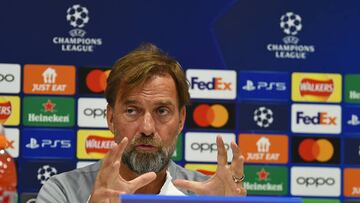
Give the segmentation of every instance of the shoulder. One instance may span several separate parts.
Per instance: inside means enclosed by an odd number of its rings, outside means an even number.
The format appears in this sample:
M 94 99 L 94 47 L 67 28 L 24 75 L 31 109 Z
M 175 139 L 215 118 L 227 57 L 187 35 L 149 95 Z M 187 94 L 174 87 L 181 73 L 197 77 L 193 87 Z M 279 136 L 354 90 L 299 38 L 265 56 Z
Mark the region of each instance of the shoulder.
M 187 169 L 177 164 L 171 160 L 170 161 L 168 169 L 168 170 L 170 173 L 170 174 L 174 180 L 177 179 L 183 179 L 195 181 L 204 181 L 210 178 L 207 176 L 201 173 Z
M 39 193 L 37 198 L 37 202 L 87 202 L 88 198 L 91 193 L 94 182 L 95 182 L 96 176 L 101 164 L 100 161 L 85 167 L 66 172 L 53 176 L 44 184 Z

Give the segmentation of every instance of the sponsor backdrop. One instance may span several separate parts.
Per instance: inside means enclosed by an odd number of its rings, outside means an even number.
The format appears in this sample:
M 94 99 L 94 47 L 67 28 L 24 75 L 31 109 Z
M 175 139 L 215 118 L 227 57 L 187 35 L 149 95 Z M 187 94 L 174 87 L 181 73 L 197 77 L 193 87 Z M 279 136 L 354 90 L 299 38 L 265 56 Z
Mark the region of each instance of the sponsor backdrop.
M 15 159 L 17 167 L 19 200 L 24 202 L 34 197 L 43 183 L 53 175 L 92 163 L 102 158 L 114 144 L 112 134 L 107 130 L 106 117 L 106 102 L 103 96 L 107 76 L 114 61 L 143 42 L 154 43 L 179 60 L 186 71 L 193 103 L 188 109 L 186 127 L 179 137 L 173 159 L 187 168 L 211 175 L 216 169 L 216 152 L 215 136 L 219 135 L 223 137 L 230 161 L 232 154 L 229 147 L 231 140 L 239 143 L 246 160 L 246 177 L 244 185 L 250 195 L 299 196 L 306 202 L 360 202 L 360 65 L 359 61 L 360 33 L 360 2 L 352 0 L 345 3 L 322 0 L 316 1 L 262 1 L 258 0 L 208 1 L 148 1 L 142 0 L 120 1 L 55 1 L 35 0 L 18 2 L 1 1 L 0 24 L 0 123 L 6 127 L 7 151 Z

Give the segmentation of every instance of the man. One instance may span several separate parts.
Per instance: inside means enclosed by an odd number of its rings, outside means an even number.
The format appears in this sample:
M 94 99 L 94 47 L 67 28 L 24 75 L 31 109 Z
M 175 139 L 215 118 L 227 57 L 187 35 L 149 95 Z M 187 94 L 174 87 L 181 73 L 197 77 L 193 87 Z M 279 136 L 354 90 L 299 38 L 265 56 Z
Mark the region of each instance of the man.
M 190 171 L 174 163 L 170 159 L 175 149 L 177 138 L 183 128 L 186 115 L 186 106 L 190 103 L 189 88 L 184 72 L 178 62 L 165 54 L 153 45 L 147 44 L 133 51 L 121 58 L 115 63 L 107 81 L 107 86 L 105 94 L 108 103 L 107 110 L 107 122 L 117 144 L 101 161 L 93 165 L 54 176 L 45 183 L 38 195 L 37 202 L 89 202 L 93 203 L 104 202 L 119 202 L 119 194 L 151 194 L 174 195 L 189 195 L 193 193 L 203 195 L 246 195 L 246 190 L 242 187 L 243 175 L 243 165 L 244 159 L 241 155 L 239 147 L 233 142 L 231 146 L 233 157 L 231 165 L 227 165 L 227 154 L 222 138 L 218 136 L 216 140 L 218 151 L 218 165 L 216 173 L 211 177 L 207 177 L 196 172 Z

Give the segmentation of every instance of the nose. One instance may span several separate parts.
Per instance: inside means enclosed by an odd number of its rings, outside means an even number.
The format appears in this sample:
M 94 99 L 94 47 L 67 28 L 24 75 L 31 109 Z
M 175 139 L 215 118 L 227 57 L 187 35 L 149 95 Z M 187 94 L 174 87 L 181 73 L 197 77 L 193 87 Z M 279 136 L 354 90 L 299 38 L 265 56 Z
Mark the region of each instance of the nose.
M 155 122 L 151 114 L 152 113 L 147 112 L 144 114 L 144 118 L 142 126 L 142 134 L 147 135 L 145 136 L 150 136 L 154 135 L 155 129 Z

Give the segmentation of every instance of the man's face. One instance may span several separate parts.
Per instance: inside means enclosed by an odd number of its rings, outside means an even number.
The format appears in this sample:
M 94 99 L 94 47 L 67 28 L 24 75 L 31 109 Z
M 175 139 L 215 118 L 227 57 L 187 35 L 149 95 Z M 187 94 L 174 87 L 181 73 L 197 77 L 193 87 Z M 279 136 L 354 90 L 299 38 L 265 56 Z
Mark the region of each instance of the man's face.
M 185 107 L 182 107 L 180 111 L 177 96 L 176 86 L 174 80 L 168 75 L 163 76 L 155 76 L 150 79 L 142 86 L 134 89 L 123 98 L 117 98 L 113 109 L 108 105 L 107 114 L 107 119 L 109 128 L 115 135 L 115 142 L 120 142 L 124 137 L 128 137 L 129 143 L 123 155 L 122 160 L 130 169 L 139 174 L 151 171 L 158 172 L 166 167 L 175 149 L 177 136 L 183 128 L 186 112 Z

